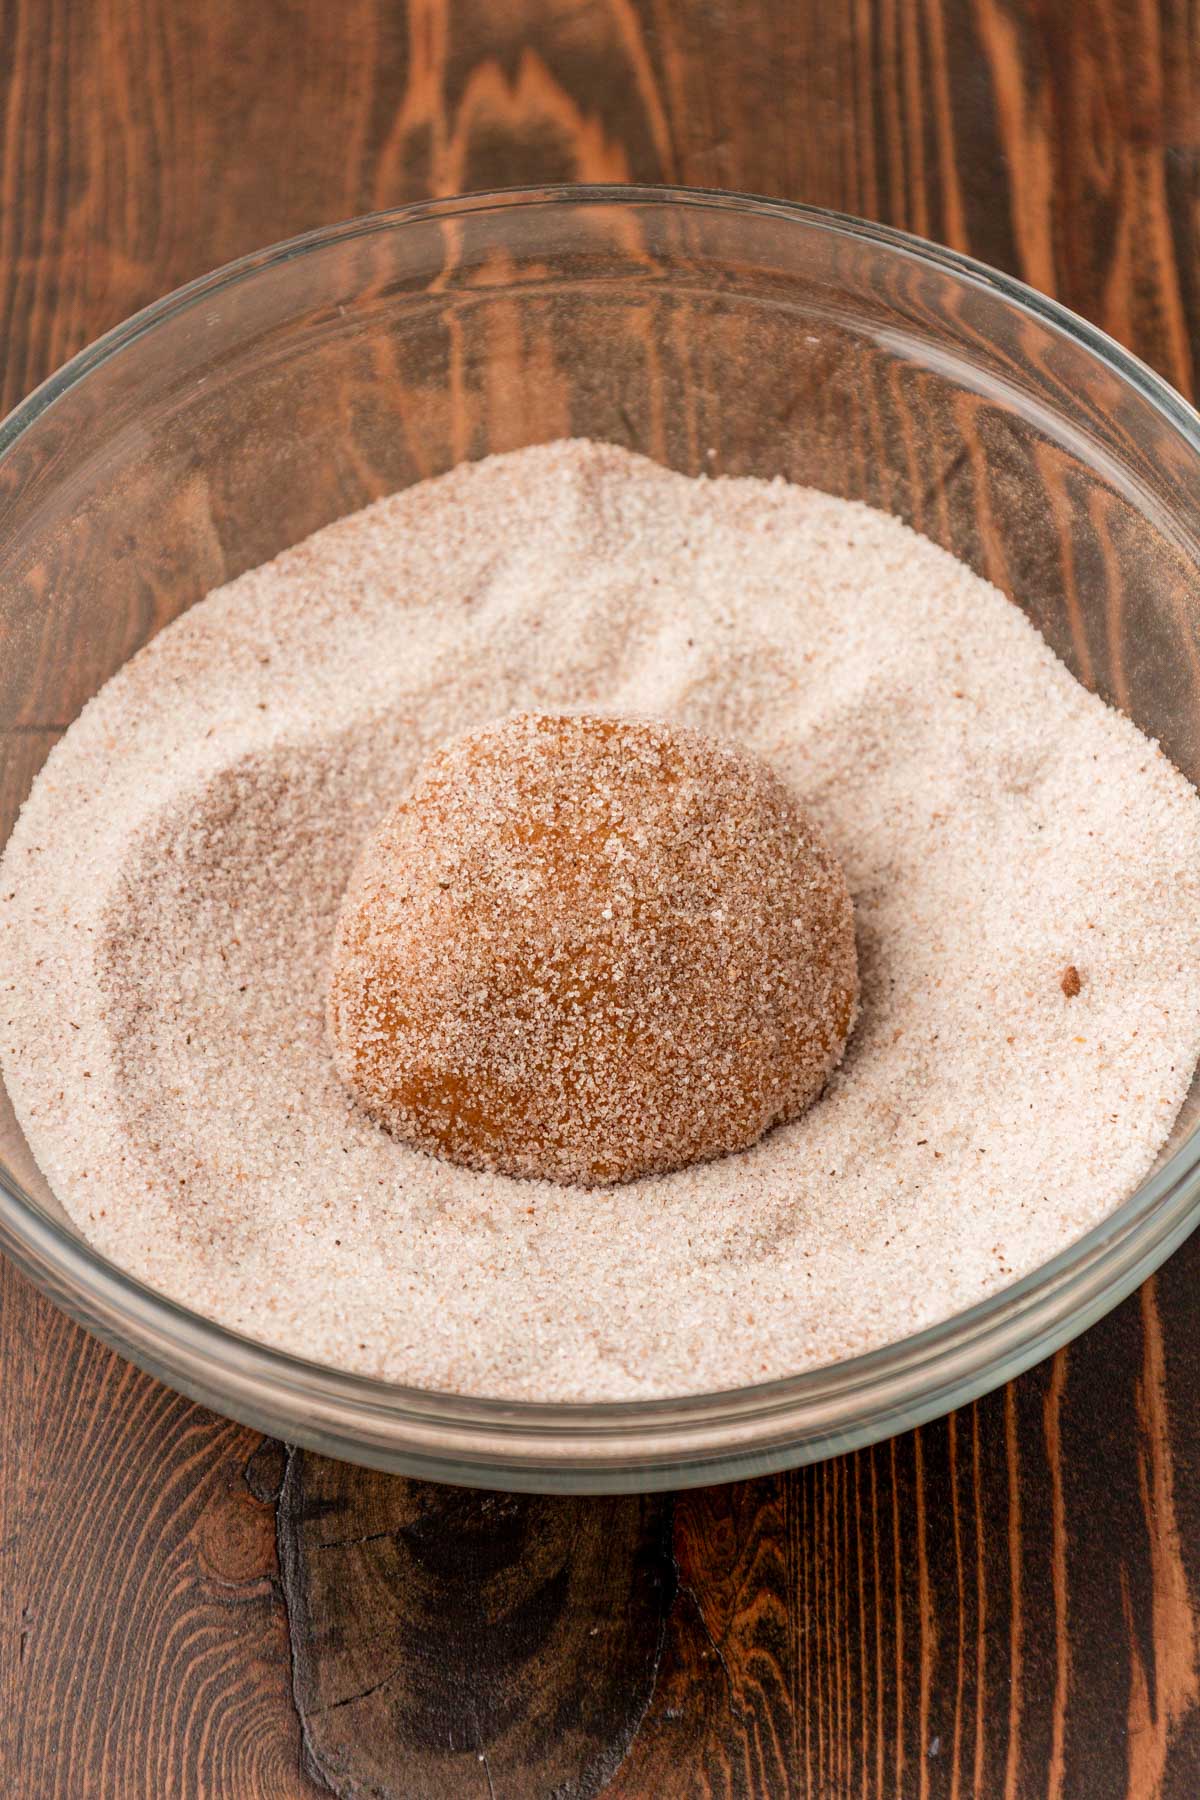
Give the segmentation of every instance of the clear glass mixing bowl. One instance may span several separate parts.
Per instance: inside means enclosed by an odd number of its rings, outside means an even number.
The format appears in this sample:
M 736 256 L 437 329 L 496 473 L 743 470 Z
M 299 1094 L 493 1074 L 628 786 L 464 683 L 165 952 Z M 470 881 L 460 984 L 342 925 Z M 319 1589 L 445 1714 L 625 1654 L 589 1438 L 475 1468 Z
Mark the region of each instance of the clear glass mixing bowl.
M 1172 390 L 1102 334 L 1039 295 L 967 259 L 892 231 L 796 206 L 713 192 L 571 188 L 470 197 L 357 220 L 250 256 L 160 301 L 74 359 L 0 426 L 1 838 L 50 746 L 99 686 L 155 632 L 212 588 L 363 503 L 473 457 L 574 433 L 628 444 L 682 471 L 783 476 L 892 510 L 1005 589 L 1082 681 L 1125 709 L 1194 781 L 1200 774 L 1200 419 Z M 62 1307 L 137 1363 L 214 1409 L 337 1456 L 439 1479 L 528 1490 L 635 1490 L 712 1481 L 821 1458 L 918 1424 L 1012 1377 L 1085 1328 L 1138 1284 L 1194 1227 L 1200 1200 L 1198 1106 L 1191 1097 L 1157 1169 L 1115 1215 L 1044 1267 L 982 1304 L 904 1342 L 839 1365 L 747 1389 L 652 1403 L 535 1406 L 420 1391 L 338 1372 L 246 1340 L 151 1291 L 93 1252 L 70 1225 L 41 1176 L 3 1096 L 0 1243 Z

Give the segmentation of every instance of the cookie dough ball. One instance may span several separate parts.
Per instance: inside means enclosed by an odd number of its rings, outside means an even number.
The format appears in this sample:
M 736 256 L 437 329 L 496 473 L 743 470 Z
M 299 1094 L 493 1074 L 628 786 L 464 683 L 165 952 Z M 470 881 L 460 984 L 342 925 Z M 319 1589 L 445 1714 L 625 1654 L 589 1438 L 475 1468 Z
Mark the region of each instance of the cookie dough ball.
M 852 906 L 841 867 L 778 776 L 743 748 L 662 723 L 595 716 L 522 713 L 452 741 L 426 761 L 406 796 L 366 845 L 349 884 L 336 928 L 327 1013 L 337 1071 L 374 1118 L 401 1140 L 470 1167 L 582 1185 L 620 1182 L 742 1149 L 816 1100 L 842 1053 L 856 1012 L 857 972 Z

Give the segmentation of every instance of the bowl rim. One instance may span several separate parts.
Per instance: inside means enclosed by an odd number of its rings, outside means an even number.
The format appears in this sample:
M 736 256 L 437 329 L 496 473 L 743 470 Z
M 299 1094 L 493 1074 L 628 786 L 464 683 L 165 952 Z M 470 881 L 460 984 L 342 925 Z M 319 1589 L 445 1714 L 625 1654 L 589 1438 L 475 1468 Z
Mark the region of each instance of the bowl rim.
M 1049 1260 L 1005 1288 L 893 1344 L 835 1363 L 747 1386 L 659 1399 L 546 1402 L 454 1394 L 341 1370 L 246 1337 L 139 1281 L 54 1220 L 7 1172 L 0 1171 L 0 1244 L 78 1320 L 177 1388 L 261 1428 L 347 1458 L 462 1482 L 586 1491 L 678 1486 L 786 1466 L 877 1440 L 982 1394 L 1065 1343 L 1131 1292 L 1200 1223 L 1200 1134 L 1198 1130 L 1114 1212 Z M 381 210 L 292 237 L 229 262 L 154 301 L 77 353 L 0 421 L 0 464 L 41 416 L 108 360 L 177 315 L 267 270 L 344 242 L 477 213 L 542 207 L 635 206 L 745 213 L 864 241 L 982 288 L 1083 348 L 1137 392 L 1200 458 L 1200 414 L 1160 376 L 1104 332 L 1037 290 L 971 257 L 900 230 L 806 204 L 725 190 L 651 185 L 561 184 L 491 190 Z M 805 1433 L 805 1417 L 824 1405 L 842 1416 Z M 235 1394 L 220 1385 L 232 1357 L 240 1363 Z M 173 1352 L 198 1358 L 209 1376 L 175 1363 Z M 355 1429 L 370 1424 L 383 1433 L 364 1446 Z M 404 1426 L 417 1426 L 424 1446 L 405 1442 Z

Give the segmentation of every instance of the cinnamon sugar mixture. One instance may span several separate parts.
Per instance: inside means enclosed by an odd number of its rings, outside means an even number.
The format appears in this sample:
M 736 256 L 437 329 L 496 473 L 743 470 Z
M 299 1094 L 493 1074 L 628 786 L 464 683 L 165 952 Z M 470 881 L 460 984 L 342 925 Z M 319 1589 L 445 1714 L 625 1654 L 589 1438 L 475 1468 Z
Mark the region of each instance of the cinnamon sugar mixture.
M 740 1386 L 885 1344 L 979 1299 L 1057 1252 L 1129 1195 L 1167 1137 L 1200 1053 L 1200 799 L 1149 741 L 1079 687 L 1007 600 L 942 551 L 879 512 L 780 483 L 686 480 L 618 449 L 573 442 L 490 459 L 380 502 L 216 592 L 157 638 L 104 688 L 51 754 L 4 853 L 0 897 L 0 1055 L 21 1123 L 50 1185 L 93 1244 L 154 1286 L 242 1331 L 313 1358 L 434 1388 L 535 1399 L 627 1398 Z M 743 1153 L 591 1191 L 473 1171 L 406 1148 L 358 1111 L 334 1070 L 323 1017 L 333 925 L 359 847 L 443 740 L 517 709 L 579 709 L 665 718 L 741 742 L 779 771 L 843 863 L 856 906 L 862 1009 L 844 1061 L 814 1107 Z

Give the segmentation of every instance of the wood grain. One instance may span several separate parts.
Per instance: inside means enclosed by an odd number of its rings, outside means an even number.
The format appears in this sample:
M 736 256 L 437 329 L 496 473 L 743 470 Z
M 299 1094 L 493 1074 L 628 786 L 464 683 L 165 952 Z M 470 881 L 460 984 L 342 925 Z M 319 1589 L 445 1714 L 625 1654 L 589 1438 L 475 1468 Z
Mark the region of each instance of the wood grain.
M 341 1467 L 302 1452 L 293 1456 L 280 1526 L 300 1703 L 315 1764 L 334 1791 L 382 1796 L 488 1792 L 471 1760 L 486 1752 L 496 1794 L 737 1795 L 1001 1797 L 1023 1800 L 1194 1795 L 1200 1763 L 1200 1703 L 1195 1596 L 1200 1552 L 1200 1442 L 1189 1420 L 1172 1418 L 1170 1397 L 1200 1377 L 1191 1299 L 1200 1264 L 1198 1244 L 1073 1348 L 973 1407 L 889 1444 L 793 1474 L 677 1495 L 667 1537 L 662 1501 L 648 1532 L 650 1566 L 631 1581 L 632 1502 L 549 1501 L 460 1494 Z M 543 1729 L 577 1678 L 573 1652 L 548 1658 L 529 1698 L 530 1642 L 586 1645 L 594 1628 L 607 1634 L 602 1678 L 624 1672 L 629 1704 L 609 1728 L 623 1755 L 604 1787 L 595 1786 L 603 1758 L 573 1699 L 565 1709 L 575 1736 Z M 603 1532 L 613 1551 L 606 1568 L 550 1589 L 574 1517 Z M 613 1653 L 635 1587 L 643 1610 L 664 1604 L 665 1633 Z M 636 1679 L 657 1671 L 646 1711 Z M 375 1717 L 367 1726 L 355 1696 L 363 1686 Z M 475 1680 L 464 1669 L 463 1645 L 475 1647 Z M 330 1731 L 333 1707 L 353 1714 Z M 576 1556 L 589 1557 L 586 1526 Z M 627 1744 L 629 1713 L 641 1721 Z
M 292 1634 L 296 1693 L 310 1764 L 335 1791 L 416 1792 L 434 1799 L 461 1794 L 530 1791 L 588 1796 L 600 1792 L 622 1760 L 651 1699 L 675 1580 L 670 1548 L 670 1501 L 655 1497 L 594 1500 L 477 1493 L 410 1482 L 296 1453 L 290 1461 L 279 1502 L 279 1534 Z
M 1189 1245 L 1150 1285 L 1054 1362 L 951 1420 L 822 1468 L 652 1504 L 473 1500 L 295 1457 L 183 1403 L 76 1332 L 7 1268 L 0 1274 L 0 1790 L 30 1800 L 146 1800 L 190 1796 L 621 1794 L 1185 1800 L 1200 1790 L 1200 1439 L 1195 1301 L 1200 1249 Z M 164 290 L 261 243 L 369 208 L 477 186 L 559 179 L 674 180 L 780 194 L 861 213 L 948 240 L 1059 295 L 1191 392 L 1200 304 L 1200 20 L 1194 0 L 578 0 L 257 0 L 0 0 L 0 397 L 12 404 L 82 344 Z M 328 1708 L 375 1666 L 378 1704 Z M 6 740 L 4 779 L 23 781 L 27 749 Z M 372 1540 L 321 1548 L 331 1516 L 339 1538 Z
M 75 1328 L 9 1271 L 0 1298 L 0 1352 L 4 1375 L 0 1532 L 0 1791 L 14 1796 L 297 1795 L 310 1791 L 299 1778 L 300 1725 L 289 1704 L 287 1627 L 277 1588 L 273 1513 L 249 1489 L 244 1472 L 258 1442 L 254 1434 L 201 1412 L 123 1363 Z

